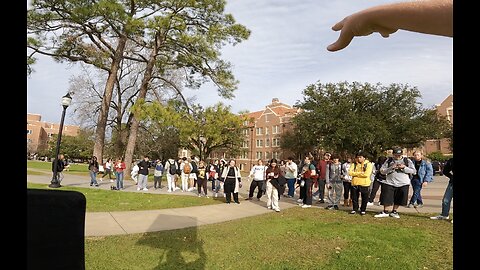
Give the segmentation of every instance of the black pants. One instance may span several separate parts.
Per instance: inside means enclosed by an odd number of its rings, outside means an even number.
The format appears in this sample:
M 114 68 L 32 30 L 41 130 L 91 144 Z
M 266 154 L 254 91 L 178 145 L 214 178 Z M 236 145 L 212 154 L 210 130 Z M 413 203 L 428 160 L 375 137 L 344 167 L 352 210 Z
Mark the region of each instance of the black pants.
M 347 182 L 345 181 L 343 182 L 344 190 L 343 196 L 345 200 L 346 200 L 352 197 L 351 194 L 351 182 Z
M 154 176 L 154 188 L 157 188 L 158 185 L 158 188 L 162 188 L 161 184 L 161 180 L 162 176 Z
M 300 187 L 300 196 L 303 200 L 303 204 L 312 205 L 312 180 L 310 179 L 305 179 L 305 183 L 304 187 Z
M 259 199 L 262 197 L 263 193 L 263 186 L 265 183 L 265 181 L 263 180 L 258 181 L 256 180 L 252 180 L 249 191 L 249 198 L 251 198 L 253 197 L 255 188 L 259 187 L 258 188 L 257 195 L 256 197 Z
M 199 189 L 197 189 L 199 196 L 201 193 L 201 192 L 202 187 L 204 191 L 204 195 L 207 195 L 207 180 L 205 178 L 201 179 L 203 178 L 198 178 L 197 181 L 198 183 L 197 188 Z
M 319 196 L 319 200 L 324 200 L 325 189 L 326 181 L 325 179 L 318 179 L 318 188 Z
M 226 202 L 229 203 L 231 202 L 231 195 L 233 192 L 233 197 L 235 202 L 239 203 L 238 196 L 238 192 L 236 193 L 234 192 L 235 188 L 235 180 L 236 179 L 227 177 L 225 180 L 224 185 L 224 191 L 226 195 Z
M 373 183 L 372 190 L 371 190 L 368 202 L 373 202 L 376 196 L 376 194 L 381 185 L 382 184 L 378 181 L 376 179 Z
M 361 195 L 361 204 L 360 209 L 361 213 L 366 211 L 369 194 L 369 186 L 352 186 L 352 198 L 353 210 L 358 211 L 359 207 L 359 195 Z

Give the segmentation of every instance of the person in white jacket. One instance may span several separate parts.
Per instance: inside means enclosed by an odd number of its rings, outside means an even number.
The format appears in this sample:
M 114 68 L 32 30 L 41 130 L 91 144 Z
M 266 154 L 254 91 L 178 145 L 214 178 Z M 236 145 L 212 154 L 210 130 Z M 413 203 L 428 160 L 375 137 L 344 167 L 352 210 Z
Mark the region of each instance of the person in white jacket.
M 267 167 L 268 166 L 263 165 L 263 160 L 259 159 L 258 158 L 257 165 L 253 166 L 248 177 L 251 179 L 251 182 L 249 190 L 249 195 L 247 199 L 245 200 L 252 200 L 254 193 L 255 190 L 258 186 L 257 196 L 256 196 L 258 201 L 260 201 L 261 196 L 262 197 L 265 190 L 264 188 L 265 182 L 265 174 Z
M 138 182 L 138 176 L 139 168 L 137 164 L 136 162 L 132 169 L 131 173 L 131 177 L 134 181 L 136 185 Z

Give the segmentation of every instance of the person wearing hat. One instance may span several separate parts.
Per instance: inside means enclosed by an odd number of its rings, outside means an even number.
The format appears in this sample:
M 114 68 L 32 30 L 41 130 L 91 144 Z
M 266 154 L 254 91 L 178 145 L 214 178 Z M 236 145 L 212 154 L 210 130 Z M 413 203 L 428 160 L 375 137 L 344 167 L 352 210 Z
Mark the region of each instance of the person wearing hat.
M 349 169 L 349 175 L 352 176 L 351 184 L 351 188 L 352 204 L 353 209 L 349 214 L 354 214 L 358 212 L 359 208 L 359 195 L 361 198 L 360 215 L 366 215 L 366 211 L 369 194 L 369 189 L 371 182 L 371 175 L 373 168 L 373 164 L 366 159 L 364 152 L 360 150 L 356 153 L 355 160 L 354 164 L 351 165 Z
M 382 174 L 386 175 L 386 179 L 382 181 L 380 200 L 384 208 L 382 212 L 374 216 L 378 218 L 385 217 L 389 217 L 400 218 L 400 217 L 397 211 L 400 205 L 405 206 L 407 205 L 408 195 L 410 183 L 411 182 L 409 174 L 416 174 L 415 164 L 409 159 L 402 158 L 403 150 L 399 147 L 393 147 L 393 158 L 390 158 L 381 166 L 380 171 Z

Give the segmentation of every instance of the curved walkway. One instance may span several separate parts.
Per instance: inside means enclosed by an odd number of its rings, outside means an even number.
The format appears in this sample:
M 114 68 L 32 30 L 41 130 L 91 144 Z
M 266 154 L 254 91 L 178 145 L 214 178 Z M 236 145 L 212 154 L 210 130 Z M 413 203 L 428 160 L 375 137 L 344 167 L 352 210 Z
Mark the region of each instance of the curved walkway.
M 240 204 L 222 204 L 171 209 L 136 211 L 98 212 L 87 212 L 85 219 L 85 236 L 100 236 L 126 234 L 149 232 L 177 229 L 228 221 L 273 212 L 266 209 L 266 196 L 262 197 L 261 201 L 245 201 L 248 191 L 249 184 L 245 183 L 240 191 Z M 400 212 L 415 212 L 439 214 L 441 210 L 441 201 L 448 179 L 442 176 L 435 176 L 435 180 L 422 190 L 424 201 L 424 207 L 420 209 L 408 208 L 400 208 Z M 90 188 L 88 176 L 79 176 L 66 173 L 61 185 Z M 51 180 L 51 174 L 43 175 L 27 175 L 27 182 L 43 184 L 49 184 Z M 297 206 L 295 200 L 281 197 L 280 204 L 281 210 Z M 179 192 L 167 193 L 165 189 L 159 190 L 152 189 L 140 192 L 163 194 L 186 195 L 196 195 L 190 192 L 184 193 Z M 138 192 L 133 181 L 125 180 L 125 192 Z M 109 190 L 112 183 L 108 181 L 99 182 L 101 189 Z M 368 206 L 367 211 L 379 212 L 383 209 L 380 205 Z M 314 207 L 324 208 L 327 204 L 314 203 Z M 341 210 L 348 211 L 352 208 L 340 206 Z M 305 210 L 298 207 L 299 211 Z M 148 182 L 150 188 L 152 183 Z

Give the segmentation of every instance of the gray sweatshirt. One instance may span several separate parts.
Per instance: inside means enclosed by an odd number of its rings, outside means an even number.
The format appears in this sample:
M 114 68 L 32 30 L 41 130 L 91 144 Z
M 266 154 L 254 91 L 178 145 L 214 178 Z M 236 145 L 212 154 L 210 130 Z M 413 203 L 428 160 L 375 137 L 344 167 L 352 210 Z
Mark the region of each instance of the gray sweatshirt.
M 413 162 L 409 158 L 405 168 L 401 169 L 396 169 L 397 164 L 404 164 L 403 158 L 396 160 L 394 157 L 393 160 L 389 165 L 389 160 L 387 159 L 380 169 L 380 172 L 386 176 L 386 180 L 381 181 L 382 183 L 390 185 L 395 187 L 399 187 L 407 185 L 410 185 L 411 182 L 409 174 L 415 174 L 416 170 Z

